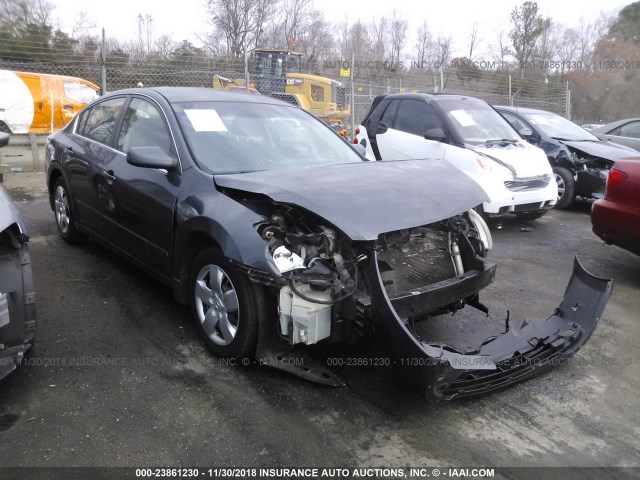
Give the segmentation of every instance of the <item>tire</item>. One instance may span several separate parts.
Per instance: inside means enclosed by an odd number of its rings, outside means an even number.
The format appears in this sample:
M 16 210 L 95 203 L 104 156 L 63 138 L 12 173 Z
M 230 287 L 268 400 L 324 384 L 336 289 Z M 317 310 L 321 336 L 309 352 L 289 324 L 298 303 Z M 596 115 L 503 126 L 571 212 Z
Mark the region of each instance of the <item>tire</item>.
M 240 360 L 244 358 L 254 357 L 258 335 L 260 309 L 256 301 L 256 287 L 215 248 L 206 248 L 196 258 L 191 269 L 188 288 L 189 302 L 196 325 L 207 346 L 216 356 Z
M 70 199 L 69 192 L 63 177 L 59 177 L 55 182 L 52 194 L 53 198 L 54 211 L 56 223 L 60 237 L 67 243 L 78 243 L 86 240 L 86 236 L 77 230 L 75 220 L 75 216 Z
M 575 201 L 575 181 L 572 173 L 568 169 L 561 167 L 554 167 L 553 170 L 555 179 L 558 186 L 558 198 L 555 207 L 557 209 L 563 209 L 568 207 Z
M 12 133 L 10 129 L 4 122 L 0 122 L 0 132 L 3 133 L 11 134 Z
M 526 220 L 534 220 L 538 219 L 542 217 L 546 214 L 548 210 L 538 210 L 540 211 L 520 212 L 516 213 L 516 217 Z

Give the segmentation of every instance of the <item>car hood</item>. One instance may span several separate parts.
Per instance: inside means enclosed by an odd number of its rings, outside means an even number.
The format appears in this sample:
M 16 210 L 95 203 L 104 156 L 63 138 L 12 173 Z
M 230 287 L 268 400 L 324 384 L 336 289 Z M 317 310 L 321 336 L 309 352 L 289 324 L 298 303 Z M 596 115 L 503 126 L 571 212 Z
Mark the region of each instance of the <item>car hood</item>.
M 263 171 L 240 174 L 215 175 L 214 180 L 218 187 L 265 195 L 275 202 L 296 205 L 305 209 L 332 223 L 354 241 L 374 241 L 383 233 L 425 225 L 459 214 L 488 200 L 485 192 L 475 181 L 445 161 L 404 160 L 383 162 L 367 162 L 303 168 L 289 170 Z
M 488 146 L 482 145 L 477 145 L 470 147 L 473 151 L 487 155 L 501 162 L 505 165 L 510 166 L 516 177 L 523 178 L 547 174 L 551 174 L 551 168 L 545 153 L 539 148 L 524 142 L 519 142 L 516 144 L 502 145 L 496 144 Z
M 596 142 L 592 141 L 585 141 L 581 142 L 577 141 L 561 141 L 559 142 L 570 147 L 573 149 L 583 152 L 588 155 L 594 156 L 613 161 L 624 158 L 635 157 L 640 157 L 640 153 L 637 151 L 627 147 L 609 142 L 603 141 Z
M 11 225 L 17 223 L 22 233 L 25 233 L 25 226 L 21 217 L 4 188 L 0 186 L 0 233 Z

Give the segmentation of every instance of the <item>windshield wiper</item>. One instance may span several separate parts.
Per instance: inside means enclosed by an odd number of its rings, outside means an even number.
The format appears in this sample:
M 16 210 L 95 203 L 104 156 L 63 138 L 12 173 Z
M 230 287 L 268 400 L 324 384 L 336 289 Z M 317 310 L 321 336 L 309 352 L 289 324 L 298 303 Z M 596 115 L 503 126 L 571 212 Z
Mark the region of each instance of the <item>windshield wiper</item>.
M 503 143 L 514 144 L 518 142 L 518 140 L 514 139 L 502 138 L 504 139 L 493 139 L 487 140 L 483 143 L 488 144 L 498 144 Z

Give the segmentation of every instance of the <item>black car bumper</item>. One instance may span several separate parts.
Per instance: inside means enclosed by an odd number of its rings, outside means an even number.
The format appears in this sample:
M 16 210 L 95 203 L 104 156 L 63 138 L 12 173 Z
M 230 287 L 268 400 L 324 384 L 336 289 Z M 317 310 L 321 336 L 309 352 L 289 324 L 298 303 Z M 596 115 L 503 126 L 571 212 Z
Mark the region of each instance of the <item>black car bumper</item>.
M 505 332 L 486 342 L 474 352 L 465 354 L 450 348 L 430 345 L 417 339 L 409 330 L 386 292 L 382 281 L 372 286 L 372 301 L 381 325 L 385 330 L 402 374 L 430 400 L 447 400 L 480 394 L 503 388 L 531 377 L 558 364 L 564 359 L 572 356 L 587 342 L 594 330 L 610 296 L 612 288 L 612 281 L 594 277 L 585 270 L 576 257 L 572 277 L 567 287 L 564 299 L 559 308 L 547 320 L 536 320 L 516 326 L 510 325 Z M 479 290 L 484 285 L 489 275 L 493 275 L 492 267 L 487 267 L 484 272 L 466 272 L 471 275 L 465 280 L 468 291 Z M 441 281 L 440 288 L 433 289 L 429 294 L 438 298 L 446 298 L 451 288 L 458 288 L 455 283 L 448 285 Z M 380 278 L 376 261 L 371 263 L 370 278 Z

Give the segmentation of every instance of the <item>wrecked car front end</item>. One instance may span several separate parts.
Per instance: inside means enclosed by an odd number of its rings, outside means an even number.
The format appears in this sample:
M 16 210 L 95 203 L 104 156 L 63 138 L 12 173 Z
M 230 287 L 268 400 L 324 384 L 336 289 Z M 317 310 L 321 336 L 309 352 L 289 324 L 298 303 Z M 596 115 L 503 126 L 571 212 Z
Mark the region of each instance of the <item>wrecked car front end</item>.
M 576 195 L 585 198 L 594 198 L 599 199 L 604 197 L 604 190 L 609 173 L 615 161 L 619 159 L 637 156 L 637 152 L 626 147 L 603 141 L 580 141 L 558 140 L 559 146 L 556 151 L 550 155 L 558 166 L 567 168 L 573 173 L 576 184 Z
M 23 222 L 18 213 L 4 189 L 0 186 L 0 380 L 15 370 L 32 344 L 35 336 L 36 322 L 35 298 L 30 258 L 27 245 L 28 239 Z
M 383 335 L 397 369 L 429 399 L 446 400 L 488 392 L 522 381 L 553 365 L 555 359 L 572 356 L 592 335 L 611 292 L 611 282 L 590 276 L 577 262 L 562 305 L 547 319 L 529 322 L 506 322 L 505 332 L 495 337 L 477 339 L 478 348 L 464 353 L 446 344 L 436 344 L 417 334 L 414 325 L 437 315 L 455 312 L 466 307 L 488 313 L 478 293 L 495 280 L 496 265 L 485 259 L 491 247 L 491 235 L 483 220 L 471 208 L 485 200 L 485 193 L 471 179 L 444 162 L 401 161 L 361 165 L 347 165 L 295 172 L 264 172 L 216 177 L 217 187 L 224 193 L 262 216 L 264 220 L 253 225 L 265 243 L 270 271 L 243 266 L 251 281 L 268 286 L 277 305 L 277 319 L 261 328 L 256 355 L 258 361 L 326 385 L 341 385 L 343 380 L 309 356 L 307 346 L 362 338 L 371 334 Z M 378 185 L 379 199 L 371 199 L 371 185 Z M 322 190 L 330 183 L 332 194 Z

